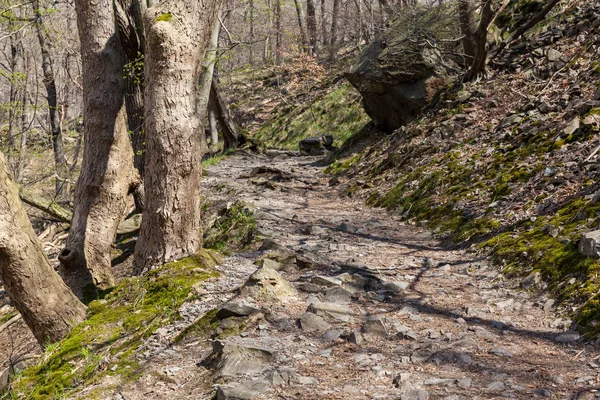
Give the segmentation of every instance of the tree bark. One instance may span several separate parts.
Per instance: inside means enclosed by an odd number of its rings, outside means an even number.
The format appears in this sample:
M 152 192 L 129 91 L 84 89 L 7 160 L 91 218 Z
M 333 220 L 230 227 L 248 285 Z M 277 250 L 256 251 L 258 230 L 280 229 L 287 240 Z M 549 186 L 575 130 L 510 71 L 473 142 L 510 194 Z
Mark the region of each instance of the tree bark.
M 0 153 L 0 232 L 4 233 L 0 237 L 0 277 L 10 298 L 39 343 L 43 345 L 57 341 L 64 337 L 72 327 L 85 319 L 86 313 L 85 307 L 67 287 L 51 266 L 20 202 L 17 186 L 10 176 L 4 157 Z
M 217 56 L 218 42 L 221 25 L 218 18 L 216 18 L 212 27 L 210 39 L 204 59 L 203 68 L 200 83 L 200 89 L 198 103 L 198 111 L 203 122 L 207 114 L 210 93 Z
M 119 39 L 124 55 L 124 72 L 126 83 L 125 106 L 127 118 L 127 126 L 134 153 L 134 165 L 143 179 L 144 174 L 145 142 L 143 126 L 144 102 L 143 94 L 144 88 L 143 60 L 144 54 L 144 40 L 141 10 L 141 2 L 137 0 L 119 0 L 115 2 L 116 8 L 116 19 L 119 32 Z
M 32 6 L 34 7 L 36 32 L 40 46 L 42 59 L 43 83 L 46 89 L 50 124 L 50 134 L 54 153 L 54 157 L 57 176 L 56 183 L 56 194 L 58 198 L 66 198 L 70 190 L 69 182 L 70 178 L 69 170 L 64 151 L 62 132 L 58 110 L 57 90 L 51 54 L 51 44 L 47 37 L 46 28 L 42 18 L 42 5 L 40 0 L 33 0 Z
M 306 14 L 308 38 L 309 42 L 309 51 L 311 55 L 316 55 L 318 50 L 317 39 L 316 11 L 315 6 L 315 0 L 307 0 L 307 10 Z
M 333 0 L 333 7 L 332 24 L 330 36 L 331 40 L 329 48 L 329 56 L 330 62 L 334 60 L 337 53 L 337 47 L 338 33 L 339 23 L 341 8 L 341 0 Z
M 201 158 L 199 138 L 203 123 L 198 112 L 198 85 L 202 60 L 218 10 L 218 0 L 174 0 L 169 2 L 152 4 L 144 15 L 147 49 L 145 60 L 145 73 L 146 79 L 145 102 L 146 158 L 145 175 L 146 206 L 143 215 L 141 228 L 134 255 L 134 269 L 139 273 L 156 266 L 197 252 L 201 246 L 200 203 Z
M 304 26 L 304 14 L 302 6 L 302 3 L 298 0 L 294 0 L 295 7 L 296 11 L 301 38 L 301 47 L 303 50 L 307 48 L 308 44 L 306 30 Z
M 281 65 L 282 61 L 282 36 L 281 17 L 282 19 L 281 10 L 281 0 L 275 0 L 274 11 L 275 36 L 275 61 L 276 65 Z
M 326 8 L 326 0 L 320 0 L 319 5 L 320 3 L 320 21 L 322 41 L 322 47 L 326 49 L 330 41 L 327 27 Z
M 462 43 L 465 56 L 465 66 L 471 65 L 475 56 L 476 50 L 476 45 L 474 41 L 475 29 L 475 8 L 471 0 L 458 0 L 459 12 L 459 18 L 461 34 L 463 36 Z
M 471 65 L 465 76 L 465 80 L 469 81 L 474 79 L 485 70 L 487 55 L 487 35 L 490 23 L 493 20 L 494 14 L 492 10 L 492 0 L 482 0 L 481 11 L 481 16 L 479 24 L 474 36 L 475 52 Z
M 111 246 L 115 238 L 118 225 L 126 206 L 126 196 L 139 182 L 139 176 L 133 165 L 133 151 L 128 137 L 123 102 L 125 91 L 125 83 L 123 79 L 123 57 L 115 31 L 115 21 L 112 0 L 97 0 L 92 3 L 86 0 L 75 0 L 82 55 L 84 91 L 83 95 L 84 111 L 84 150 L 82 170 L 75 189 L 73 219 L 65 247 L 59 255 L 60 265 L 59 271 L 70 288 L 80 299 L 96 290 L 103 290 L 114 286 L 115 280 L 111 270 Z
M 224 143 L 223 150 L 237 148 L 246 143 L 246 138 L 240 131 L 237 125 L 231 117 L 229 111 L 225 102 L 222 98 L 219 92 L 218 85 L 215 78 L 213 77 L 210 96 L 210 106 L 214 111 L 222 131 Z
M 211 137 L 211 141 L 210 145 L 213 150 L 213 152 L 216 147 L 218 143 L 218 125 L 216 115 L 214 110 L 212 107 L 208 107 L 208 113 L 209 129 Z
M 250 26 L 249 39 L 250 43 L 249 46 L 249 65 L 254 65 L 254 51 L 253 53 L 254 45 L 254 0 L 249 0 L 249 20 Z

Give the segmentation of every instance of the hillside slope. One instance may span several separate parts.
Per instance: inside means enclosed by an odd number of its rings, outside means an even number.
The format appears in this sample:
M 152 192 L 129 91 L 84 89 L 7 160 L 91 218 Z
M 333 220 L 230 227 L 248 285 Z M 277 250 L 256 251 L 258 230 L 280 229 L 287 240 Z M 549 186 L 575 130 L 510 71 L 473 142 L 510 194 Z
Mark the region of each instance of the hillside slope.
M 564 303 L 567 312 L 594 334 L 600 327 L 600 299 L 594 297 L 600 288 L 600 262 L 579 254 L 577 246 L 581 233 L 598 228 L 600 211 L 598 173 L 598 155 L 600 123 L 600 19 L 600 1 L 584 2 L 573 2 L 547 22 L 540 24 L 522 40 L 492 61 L 489 78 L 473 83 L 462 84 L 442 93 L 438 101 L 418 119 L 362 152 L 335 163 L 328 169 L 344 182 L 343 192 L 364 198 L 370 205 L 387 208 L 414 222 L 425 223 L 443 238 L 453 239 L 455 243 L 471 244 L 473 249 L 493 256 L 509 275 L 528 277 L 523 283 L 524 288 L 534 288 L 540 274 L 559 300 L 570 300 Z

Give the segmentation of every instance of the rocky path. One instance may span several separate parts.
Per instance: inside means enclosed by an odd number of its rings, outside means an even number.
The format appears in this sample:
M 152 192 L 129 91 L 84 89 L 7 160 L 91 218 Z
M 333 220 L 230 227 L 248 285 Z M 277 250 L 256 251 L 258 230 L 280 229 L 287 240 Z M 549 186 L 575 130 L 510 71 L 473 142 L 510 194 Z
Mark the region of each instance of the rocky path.
M 224 290 L 223 294 L 187 305 L 182 311 L 184 318 L 179 327 L 166 327 L 145 344 L 149 371 L 132 387 L 120 391 L 121 399 L 173 398 L 210 398 L 217 388 L 217 399 L 457 399 L 528 398 L 584 399 L 600 397 L 597 347 L 584 344 L 577 334 L 567 330 L 571 322 L 559 316 L 547 298 L 535 297 L 513 286 L 495 267 L 467 252 L 444 249 L 425 229 L 405 224 L 382 210 L 368 208 L 359 202 L 339 197 L 315 163 L 316 159 L 273 152 L 263 156 L 239 153 L 209 168 L 205 183 L 210 200 L 241 199 L 255 209 L 259 237 L 263 239 L 262 249 L 229 257 L 221 268 L 223 276 L 205 287 L 204 291 Z M 234 334 L 218 341 L 200 340 L 171 345 L 167 339 L 189 322 L 215 306 L 223 307 L 218 316 L 220 329 Z M 537 285 L 533 276 L 530 285 Z

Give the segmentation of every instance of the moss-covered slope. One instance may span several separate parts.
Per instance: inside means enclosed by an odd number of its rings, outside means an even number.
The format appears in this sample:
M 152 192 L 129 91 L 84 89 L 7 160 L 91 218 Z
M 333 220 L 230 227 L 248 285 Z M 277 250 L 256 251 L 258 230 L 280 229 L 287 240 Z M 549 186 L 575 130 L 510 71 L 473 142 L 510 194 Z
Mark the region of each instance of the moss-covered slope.
M 402 215 L 409 221 L 425 223 L 441 236 L 492 254 L 508 275 L 523 276 L 535 271 L 541 272 L 555 296 L 570 307 L 565 307 L 591 335 L 600 329 L 600 301 L 595 296 L 600 288 L 600 262 L 579 254 L 577 244 L 582 232 L 598 228 L 600 221 L 600 205 L 594 195 L 600 190 L 598 158 L 590 153 L 599 146 L 600 118 L 600 56 L 597 51 L 600 29 L 594 16 L 600 6 L 599 1 L 588 3 L 577 3 L 533 30 L 518 47 L 508 49 L 484 81 L 457 86 L 444 92 L 438 102 L 420 118 L 353 158 L 332 165 L 329 171 L 352 178 L 344 189 L 346 193 L 363 196 L 369 204 L 389 209 Z
M 76 397 L 79 390 L 108 376 L 112 377 L 115 385 L 135 378 L 140 372 L 136 350 L 145 338 L 153 334 L 155 330 L 179 318 L 178 310 L 182 304 L 195 296 L 193 286 L 218 274 L 214 267 L 220 260 L 218 253 L 210 250 L 203 250 L 195 255 L 163 266 L 150 272 L 143 276 L 126 279 L 103 299 L 95 300 L 89 304 L 87 320 L 74 328 L 65 339 L 47 348 L 36 365 L 27 369 L 12 382 L 10 388 L 1 398 L 56 399 Z M 101 393 L 88 393 L 83 398 L 103 398 Z

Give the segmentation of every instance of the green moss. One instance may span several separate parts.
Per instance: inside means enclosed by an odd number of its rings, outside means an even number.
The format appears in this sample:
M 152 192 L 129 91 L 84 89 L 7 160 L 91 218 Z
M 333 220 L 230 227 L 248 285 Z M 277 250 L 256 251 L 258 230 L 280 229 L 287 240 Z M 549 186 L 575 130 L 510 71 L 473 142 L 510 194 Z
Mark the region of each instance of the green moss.
M 260 130 L 254 135 L 256 139 L 268 147 L 284 149 L 298 149 L 298 142 L 304 138 L 329 134 L 334 136 L 335 145 L 339 145 L 362 128 L 369 120 L 361 105 L 359 93 L 348 83 L 335 86 L 329 93 L 315 99 L 308 104 L 296 105 L 289 106 L 275 111 L 275 116 L 264 124 Z
M 576 317 L 577 322 L 588 329 L 588 333 L 599 333 L 600 327 L 589 324 L 594 320 L 599 320 L 600 311 L 594 307 L 599 306 L 596 300 L 590 298 L 596 294 L 600 288 L 600 263 L 596 260 L 581 255 L 576 248 L 581 233 L 597 225 L 596 215 L 600 210 L 600 204 L 592 204 L 582 199 L 575 199 L 566 204 L 552 216 L 538 218 L 535 223 L 524 222 L 511 231 L 502 233 L 484 242 L 481 246 L 493 249 L 494 258 L 503 265 L 506 273 L 514 275 L 521 275 L 534 269 L 540 271 L 558 300 L 570 300 L 581 303 L 586 302 Z M 555 238 L 548 234 L 547 226 L 560 227 L 559 235 Z M 589 220 L 580 221 L 581 215 L 586 216 Z
M 6 322 L 16 315 L 17 314 L 16 311 L 12 311 L 10 312 L 9 312 L 0 317 L 0 325 L 4 324 Z
M 324 172 L 328 174 L 339 174 L 349 169 L 355 165 L 359 162 L 361 158 L 361 154 L 357 154 L 343 161 L 336 161 L 331 164 L 326 168 L 325 168 Z
M 159 327 L 179 318 L 178 309 L 192 294 L 192 287 L 198 283 L 218 275 L 214 267 L 220 260 L 218 254 L 210 250 L 203 250 L 195 255 L 170 263 L 151 271 L 143 276 L 126 279 L 103 299 L 92 301 L 88 307 L 88 317 L 84 322 L 75 327 L 67 337 L 58 343 L 47 348 L 37 365 L 27 369 L 12 383 L 10 395 L 21 398 L 42 399 L 54 399 L 74 393 L 83 385 L 99 381 L 106 375 L 116 376 L 122 381 L 134 379 L 139 375 L 139 365 L 133 356 L 137 347 Z
M 213 225 L 204 234 L 204 247 L 217 250 L 227 253 L 236 250 L 243 250 L 252 243 L 256 233 L 256 221 L 253 213 L 242 201 L 237 201 L 232 205 L 221 210 L 217 219 Z
M 163 14 L 162 14 L 155 19 L 155 23 L 160 22 L 168 22 L 172 20 L 173 16 L 171 13 L 165 13 Z

